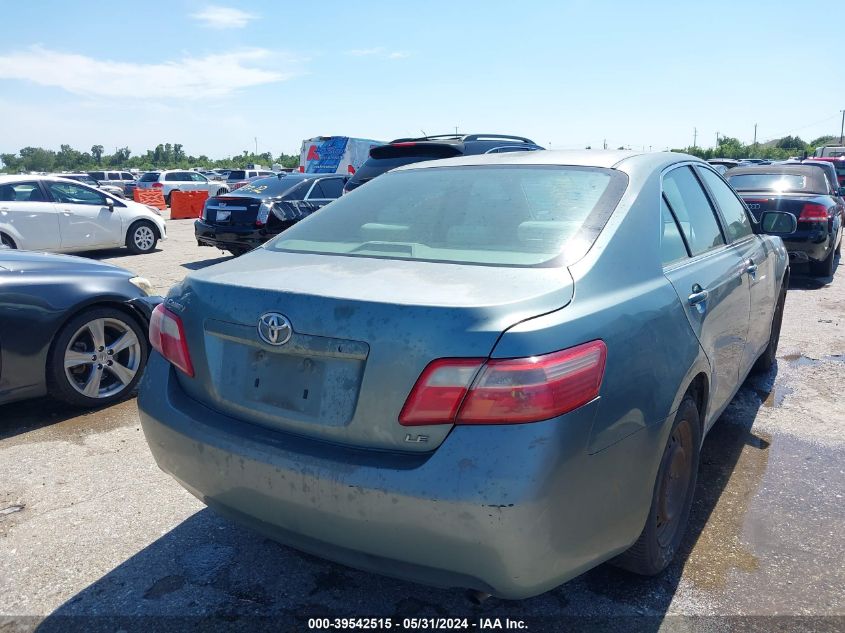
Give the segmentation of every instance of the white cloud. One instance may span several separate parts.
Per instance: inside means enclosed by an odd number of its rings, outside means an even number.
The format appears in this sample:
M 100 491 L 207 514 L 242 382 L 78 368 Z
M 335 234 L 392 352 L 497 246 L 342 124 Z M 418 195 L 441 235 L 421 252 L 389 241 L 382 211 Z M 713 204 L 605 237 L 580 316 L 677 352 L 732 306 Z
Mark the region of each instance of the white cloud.
M 410 53 L 403 51 L 389 51 L 383 47 L 373 47 L 375 48 L 361 49 L 354 49 L 345 51 L 344 55 L 356 57 L 376 56 L 380 58 L 393 59 L 400 59 L 409 57 Z
M 257 18 L 257 16 L 235 8 L 212 5 L 197 13 L 191 14 L 191 17 L 200 22 L 206 27 L 216 29 L 239 28 L 243 28 L 251 21 Z
M 47 86 L 59 87 L 69 92 L 91 98 L 117 98 L 148 101 L 180 99 L 193 100 L 225 96 L 244 88 L 283 81 L 301 74 L 300 61 L 281 53 L 274 53 L 265 49 L 249 49 L 209 55 L 202 57 L 189 57 L 152 64 L 121 62 L 97 59 L 82 55 L 55 51 L 38 46 L 23 51 L 0 54 L 0 79 L 15 79 L 28 81 Z

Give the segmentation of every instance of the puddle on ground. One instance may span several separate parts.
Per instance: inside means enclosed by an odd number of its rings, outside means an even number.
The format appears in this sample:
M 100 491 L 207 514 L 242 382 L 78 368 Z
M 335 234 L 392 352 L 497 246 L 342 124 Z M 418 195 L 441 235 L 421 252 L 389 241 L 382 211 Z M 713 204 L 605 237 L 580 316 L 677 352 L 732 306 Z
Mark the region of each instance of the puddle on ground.
M 845 599 L 840 589 L 845 580 L 845 545 L 832 535 L 845 533 L 845 480 L 841 450 L 821 447 L 788 435 L 769 435 L 750 428 L 751 422 L 727 416 L 714 425 L 703 446 L 696 493 L 688 533 L 680 553 L 683 567 L 682 576 L 698 589 L 710 592 L 724 590 L 741 612 L 779 612 L 809 604 L 828 605 L 825 609 L 845 609 Z
M 794 392 L 792 388 L 786 385 L 776 385 L 769 390 L 758 388 L 753 388 L 753 390 L 759 397 L 763 406 L 770 408 L 779 408 L 783 403 L 786 397 Z
M 782 356 L 783 360 L 787 361 L 792 367 L 802 367 L 807 366 L 812 367 L 817 366 L 826 361 L 845 363 L 845 355 L 840 354 L 828 355 L 818 359 L 809 357 L 799 353 L 792 353 Z
M 119 403 L 109 407 L 91 410 L 79 409 L 46 398 L 43 398 L 0 406 L 0 448 L 18 444 L 57 441 L 65 441 L 84 445 L 85 437 L 92 434 L 97 434 L 138 423 L 137 407 L 134 398 Z

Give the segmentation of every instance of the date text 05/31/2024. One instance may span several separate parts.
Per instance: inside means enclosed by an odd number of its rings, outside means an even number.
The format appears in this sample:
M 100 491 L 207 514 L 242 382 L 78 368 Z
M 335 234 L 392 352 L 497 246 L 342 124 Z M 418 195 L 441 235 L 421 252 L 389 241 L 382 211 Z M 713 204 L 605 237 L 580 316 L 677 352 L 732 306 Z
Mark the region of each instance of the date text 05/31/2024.
M 467 618 L 401 618 L 387 618 L 309 618 L 307 623 L 310 630 L 387 630 L 391 629 L 404 630 L 527 630 L 527 624 L 522 620 L 507 618 L 480 618 L 476 620 L 471 620 Z

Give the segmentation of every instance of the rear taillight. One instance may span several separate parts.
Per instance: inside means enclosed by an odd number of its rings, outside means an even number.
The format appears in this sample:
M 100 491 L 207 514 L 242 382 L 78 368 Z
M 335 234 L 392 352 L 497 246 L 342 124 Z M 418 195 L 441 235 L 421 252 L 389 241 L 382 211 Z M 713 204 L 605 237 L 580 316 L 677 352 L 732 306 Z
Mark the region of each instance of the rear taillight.
M 348 164 L 347 169 L 349 175 L 354 175 L 356 170 L 355 169 L 353 165 L 349 165 Z
M 264 226 L 267 222 L 272 208 L 272 202 L 261 202 L 257 215 L 255 223 L 256 226 L 260 227 Z
M 165 308 L 164 304 L 158 304 L 151 314 L 149 331 L 150 345 L 167 360 L 190 377 L 195 375 L 187 345 L 184 329 L 181 318 Z
M 150 186 L 153 188 L 163 188 L 163 184 L 160 182 L 155 182 Z
M 242 181 L 238 182 L 235 182 L 230 184 L 230 190 L 234 190 L 242 187 L 247 184 L 248 181 Z
M 417 381 L 400 414 L 399 421 L 404 426 L 435 424 L 517 424 L 551 419 L 580 407 L 597 397 L 602 383 L 607 351 L 604 341 L 597 340 L 547 355 L 516 359 L 441 359 L 430 363 Z
M 799 221 L 818 222 L 828 222 L 828 211 L 826 207 L 822 205 L 813 203 L 807 203 L 803 205 L 802 210 L 798 219 Z
M 298 170 L 300 173 L 304 173 L 305 171 L 305 167 L 303 166 L 299 166 Z

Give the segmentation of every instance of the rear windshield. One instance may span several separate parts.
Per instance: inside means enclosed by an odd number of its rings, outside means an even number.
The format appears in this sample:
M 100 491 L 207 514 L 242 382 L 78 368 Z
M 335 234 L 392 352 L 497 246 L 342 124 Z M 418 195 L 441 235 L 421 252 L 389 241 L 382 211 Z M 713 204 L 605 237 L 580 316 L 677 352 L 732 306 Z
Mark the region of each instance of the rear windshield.
M 758 174 L 743 174 L 733 175 L 727 174 L 729 183 L 738 191 L 757 191 L 761 190 L 784 191 L 800 191 L 806 189 L 807 185 L 807 179 L 805 176 L 793 174 L 760 173 Z
M 376 179 L 372 183 L 336 200 L 318 212 L 289 229 L 267 244 L 271 250 L 430 261 L 518 266 L 554 265 L 566 251 L 566 243 L 580 232 L 591 215 L 590 225 L 602 225 L 620 198 L 625 187 L 626 177 L 616 170 L 580 167 L 514 166 L 474 166 L 470 167 L 421 169 L 395 172 Z
M 150 172 L 144 174 L 139 178 L 139 182 L 153 182 L 159 180 L 160 174 L 156 172 Z
M 247 185 L 238 188 L 234 191 L 224 195 L 235 197 L 249 197 L 264 198 L 281 196 L 307 179 L 295 176 L 286 176 L 280 177 L 274 176 L 252 179 Z

